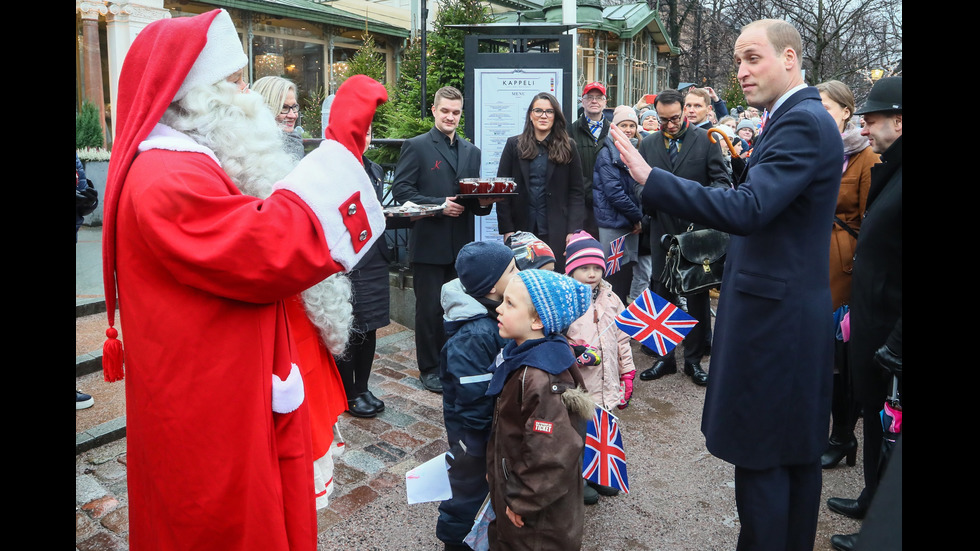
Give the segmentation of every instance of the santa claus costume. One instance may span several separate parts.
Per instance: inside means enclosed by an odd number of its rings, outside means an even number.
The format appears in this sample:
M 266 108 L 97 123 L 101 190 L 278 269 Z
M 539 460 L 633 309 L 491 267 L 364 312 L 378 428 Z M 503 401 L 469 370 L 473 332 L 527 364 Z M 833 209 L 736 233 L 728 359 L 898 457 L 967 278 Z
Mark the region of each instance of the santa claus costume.
M 184 111 L 207 110 L 210 88 L 224 94 L 222 81 L 247 63 L 231 18 L 221 9 L 193 17 L 162 20 L 147 26 L 134 41 L 120 72 L 116 140 L 107 180 L 103 234 L 104 281 L 109 325 L 103 363 L 107 381 L 121 379 L 123 352 L 114 327 L 117 290 L 120 315 L 126 326 L 127 455 L 131 549 L 315 550 L 316 534 L 309 411 L 285 302 L 333 273 L 350 269 L 384 230 L 384 217 L 359 160 L 366 128 L 325 141 L 273 187 L 277 190 L 264 200 L 242 194 L 230 174 L 247 179 L 249 157 L 211 149 L 204 138 L 226 128 L 176 128 L 159 121 L 181 121 Z M 383 87 L 372 89 L 362 103 L 372 111 L 386 96 Z M 252 107 L 238 100 L 216 106 L 234 115 Z

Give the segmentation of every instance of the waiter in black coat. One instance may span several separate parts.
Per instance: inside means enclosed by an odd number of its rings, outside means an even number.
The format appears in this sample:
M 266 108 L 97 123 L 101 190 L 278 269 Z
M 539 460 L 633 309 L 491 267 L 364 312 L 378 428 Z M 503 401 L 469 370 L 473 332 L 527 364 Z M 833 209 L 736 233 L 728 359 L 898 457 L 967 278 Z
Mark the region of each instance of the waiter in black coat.
M 871 168 L 871 185 L 854 256 L 850 310 L 851 333 L 849 358 L 854 395 L 863 410 L 864 451 L 863 456 L 865 487 L 857 499 L 830 498 L 827 505 L 831 510 L 852 518 L 864 518 L 878 485 L 883 431 L 879 414 L 890 391 L 894 374 L 901 380 L 902 357 L 902 77 L 887 77 L 876 82 L 864 107 L 854 114 L 863 115 L 865 125 L 861 133 L 869 138 L 873 152 L 881 154 L 881 163 Z M 857 535 L 834 535 L 831 541 L 836 550 L 853 550 Z
M 439 375 L 439 354 L 446 339 L 443 327 L 440 295 L 443 284 L 457 277 L 454 265 L 457 254 L 464 245 L 474 240 L 474 215 L 484 216 L 492 210 L 489 202 L 484 206 L 477 200 L 458 200 L 460 179 L 480 176 L 481 150 L 456 134 L 463 105 L 463 94 L 457 89 L 448 85 L 437 90 L 431 111 L 435 119 L 433 130 L 405 141 L 393 178 L 392 193 L 399 203 L 446 205 L 439 214 L 417 220 L 411 232 L 409 243 L 409 259 L 413 274 L 413 283 L 416 301 L 415 326 L 416 353 L 421 383 L 429 391 L 442 393 Z

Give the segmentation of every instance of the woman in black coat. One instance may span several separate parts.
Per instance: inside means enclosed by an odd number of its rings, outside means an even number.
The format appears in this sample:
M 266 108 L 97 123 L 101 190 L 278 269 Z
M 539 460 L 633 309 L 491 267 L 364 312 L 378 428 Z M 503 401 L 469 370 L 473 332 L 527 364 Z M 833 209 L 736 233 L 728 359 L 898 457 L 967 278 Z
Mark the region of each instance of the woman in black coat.
M 519 135 L 508 138 L 500 159 L 497 177 L 514 177 L 517 185 L 517 195 L 497 204 L 498 231 L 507 239 L 515 231 L 527 231 L 535 234 L 549 245 L 556 257 L 555 272 L 563 272 L 566 237 L 585 223 L 585 203 L 581 164 L 577 150 L 568 134 L 566 122 L 557 99 L 549 93 L 541 92 L 533 98 L 528 108 L 523 132 Z
M 348 412 L 355 417 L 372 418 L 385 409 L 384 403 L 367 388 L 376 349 L 376 331 L 390 323 L 389 253 L 386 240 L 383 236 L 372 245 L 372 249 L 348 273 L 352 288 L 353 324 L 348 346 L 343 355 L 335 357 L 348 400 Z M 371 181 L 379 201 L 383 198 L 384 172 L 382 167 L 362 156 L 365 170 Z M 388 217 L 387 229 L 408 226 L 407 219 Z M 366 146 L 370 144 L 371 134 L 369 129 Z

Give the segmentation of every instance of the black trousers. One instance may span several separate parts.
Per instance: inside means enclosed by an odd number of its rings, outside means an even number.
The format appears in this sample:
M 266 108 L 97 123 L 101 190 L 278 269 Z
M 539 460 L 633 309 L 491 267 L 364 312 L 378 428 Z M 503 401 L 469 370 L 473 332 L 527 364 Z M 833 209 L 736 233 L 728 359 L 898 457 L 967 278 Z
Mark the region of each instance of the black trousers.
M 368 390 L 368 382 L 377 345 L 376 330 L 372 330 L 365 333 L 352 333 L 346 350 L 343 356 L 335 358 L 344 386 L 349 401 Z
M 699 322 L 688 334 L 681 344 L 684 348 L 684 362 L 699 365 L 707 350 L 707 341 L 706 336 L 710 330 L 711 317 L 710 310 L 710 297 L 707 290 L 703 292 L 687 296 L 687 312 Z M 657 277 L 651 277 L 650 291 L 675 304 L 679 304 L 678 297 L 669 291 Z M 673 351 L 667 357 L 663 358 L 664 362 L 669 365 L 677 363 Z
M 444 284 L 456 278 L 457 274 L 453 264 L 436 264 L 412 263 L 414 292 L 416 301 L 415 308 L 415 337 L 417 362 L 420 373 L 434 373 L 438 376 L 440 352 L 446 340 L 442 317 L 443 311 L 441 304 L 441 289 Z
M 820 461 L 816 460 L 813 464 L 782 466 L 759 470 L 735 466 L 735 487 L 736 503 L 741 526 L 736 551 L 813 551 L 820 504 L 822 474 Z

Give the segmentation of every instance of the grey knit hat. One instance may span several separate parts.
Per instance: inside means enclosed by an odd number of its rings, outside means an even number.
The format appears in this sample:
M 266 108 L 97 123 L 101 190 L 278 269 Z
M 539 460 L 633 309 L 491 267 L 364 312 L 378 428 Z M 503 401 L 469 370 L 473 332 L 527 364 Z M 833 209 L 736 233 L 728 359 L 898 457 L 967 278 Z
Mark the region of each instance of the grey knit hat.
M 546 270 L 530 269 L 521 271 L 517 275 L 526 286 L 533 305 L 543 325 L 543 334 L 548 335 L 554 333 L 562 333 L 567 330 L 571 323 L 585 314 L 591 303 L 591 288 L 567 276 Z

